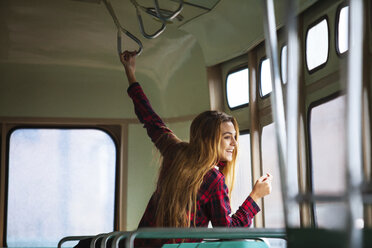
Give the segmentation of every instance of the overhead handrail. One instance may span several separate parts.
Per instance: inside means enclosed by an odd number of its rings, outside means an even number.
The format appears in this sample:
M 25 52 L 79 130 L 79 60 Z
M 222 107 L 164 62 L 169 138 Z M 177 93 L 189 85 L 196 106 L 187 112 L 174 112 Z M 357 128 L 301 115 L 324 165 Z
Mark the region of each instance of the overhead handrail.
M 363 235 L 362 228 L 357 226 L 357 220 L 363 220 L 363 203 L 361 189 L 363 178 L 362 169 L 363 165 L 362 154 L 362 114 L 363 70 L 363 47 L 364 25 L 364 0 L 350 0 L 349 15 L 349 49 L 347 75 L 347 89 L 346 93 L 347 101 L 346 109 L 347 123 L 347 170 L 346 179 L 349 185 L 347 193 L 349 214 L 348 223 L 349 228 L 348 232 L 350 236 L 349 241 L 349 247 L 360 248 L 363 246 Z
M 157 13 L 158 18 L 164 21 L 168 21 L 173 19 L 177 16 L 179 15 L 183 8 L 183 0 L 179 0 L 179 7 L 175 11 L 168 15 L 163 15 L 159 5 L 158 0 L 154 0 L 156 13 Z
M 164 31 L 166 26 L 165 21 L 164 21 L 155 13 L 148 8 L 146 8 L 140 5 L 135 1 L 137 0 L 131 0 L 132 4 L 135 6 L 136 10 L 137 17 L 140 25 L 140 30 L 143 36 L 148 39 L 152 39 L 157 37 Z M 156 31 L 152 34 L 148 34 L 145 30 L 142 18 L 140 11 L 140 9 L 141 9 L 147 13 L 159 19 L 162 23 L 161 27 Z
M 137 37 L 132 34 L 121 25 L 109 0 L 103 0 L 103 1 L 113 20 L 117 28 L 117 50 L 119 55 L 123 52 L 121 46 L 122 38 L 121 34 L 122 32 L 138 44 L 139 48 L 136 52 L 138 56 L 139 55 L 142 53 L 143 46 L 141 42 Z

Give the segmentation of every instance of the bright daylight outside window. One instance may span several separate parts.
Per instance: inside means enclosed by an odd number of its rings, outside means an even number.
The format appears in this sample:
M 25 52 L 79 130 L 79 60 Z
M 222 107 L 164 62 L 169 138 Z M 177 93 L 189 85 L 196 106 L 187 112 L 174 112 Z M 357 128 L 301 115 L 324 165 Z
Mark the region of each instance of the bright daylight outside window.
M 309 29 L 306 36 L 306 62 L 308 70 L 310 71 L 318 67 L 326 62 L 328 57 L 329 45 L 329 40 L 328 36 L 329 36 L 328 24 L 326 19 L 324 19 L 314 26 Z
M 271 93 L 272 89 L 272 85 L 271 70 L 270 60 L 268 58 L 263 60 L 262 60 L 260 68 L 260 81 L 261 97 L 263 97 Z
M 341 194 L 345 192 L 345 175 L 346 165 L 345 156 L 341 156 L 345 153 L 346 145 L 345 138 L 345 108 L 346 100 L 345 96 L 341 96 L 320 105 L 312 108 L 310 114 L 310 128 L 311 152 L 313 187 L 314 194 Z M 345 224 L 345 206 L 339 203 L 331 202 L 333 203 L 316 203 L 316 213 L 318 226 L 325 228 L 342 228 Z M 328 183 L 331 177 L 332 183 Z
M 248 74 L 248 68 L 247 68 L 231 73 L 227 76 L 226 88 L 227 98 L 227 102 L 230 109 L 235 108 L 249 103 L 249 97 L 248 93 L 249 91 L 248 87 L 249 83 Z
M 240 206 L 248 196 L 252 189 L 251 166 L 250 140 L 250 134 L 241 134 L 239 137 L 239 155 L 235 174 L 236 174 L 234 189 L 232 192 L 231 201 L 231 205 L 232 213 L 236 212 Z
M 266 196 L 264 199 L 265 223 L 265 227 L 274 228 L 280 228 L 284 227 L 284 214 L 282 196 L 280 183 L 281 181 L 279 171 L 279 163 L 277 153 L 275 130 L 274 123 L 271 123 L 263 128 L 262 133 L 262 141 L 261 145 L 262 155 L 263 173 L 269 173 L 273 175 L 272 187 L 272 191 L 270 195 Z
M 82 235 L 89 235 L 113 231 L 114 223 L 115 181 L 116 159 L 116 147 L 111 137 L 105 132 L 95 129 L 25 129 L 15 129 L 10 135 L 9 156 L 9 180 L 8 189 L 6 239 L 8 247 L 56 247 L 59 240 L 65 236 Z
M 281 51 L 281 75 L 282 83 L 285 84 L 287 83 L 287 45 L 284 45 Z
M 338 30 L 337 35 L 337 44 L 338 52 L 341 54 L 345 53 L 348 49 L 348 35 L 349 15 L 349 7 L 347 6 L 341 9 L 339 13 L 338 25 L 337 26 Z

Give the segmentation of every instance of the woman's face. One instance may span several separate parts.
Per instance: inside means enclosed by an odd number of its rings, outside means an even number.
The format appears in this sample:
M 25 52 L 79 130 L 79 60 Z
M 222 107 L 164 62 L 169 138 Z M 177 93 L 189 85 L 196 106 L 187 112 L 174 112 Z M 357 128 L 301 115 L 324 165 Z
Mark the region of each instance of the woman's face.
M 220 149 L 219 160 L 222 161 L 232 161 L 233 157 L 233 152 L 237 147 L 236 135 L 236 131 L 234 126 L 232 122 L 228 121 L 230 122 L 223 122 L 221 125 L 221 136 L 222 134 L 220 145 Z

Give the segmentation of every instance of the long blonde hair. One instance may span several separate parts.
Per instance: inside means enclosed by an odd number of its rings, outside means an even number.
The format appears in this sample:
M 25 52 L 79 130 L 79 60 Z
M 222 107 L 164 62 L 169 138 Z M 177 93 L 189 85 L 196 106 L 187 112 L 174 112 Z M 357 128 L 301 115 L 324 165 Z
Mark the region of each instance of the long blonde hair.
M 190 227 L 191 223 L 191 216 L 196 217 L 197 195 L 206 173 L 214 167 L 219 162 L 218 157 L 220 153 L 221 131 L 221 124 L 224 122 L 232 122 L 234 126 L 238 137 L 239 130 L 235 118 L 222 112 L 214 111 L 205 111 L 197 116 L 193 121 L 190 128 L 190 139 L 189 143 L 183 142 L 179 144 L 176 150 L 172 151 L 171 159 L 167 162 L 171 163 L 164 168 L 164 159 L 161 167 L 157 187 L 157 200 L 156 225 L 160 227 Z M 238 149 L 234 149 L 232 162 L 227 162 L 222 171 L 225 177 L 225 182 L 229 189 L 229 198 L 231 193 L 235 177 L 235 163 Z

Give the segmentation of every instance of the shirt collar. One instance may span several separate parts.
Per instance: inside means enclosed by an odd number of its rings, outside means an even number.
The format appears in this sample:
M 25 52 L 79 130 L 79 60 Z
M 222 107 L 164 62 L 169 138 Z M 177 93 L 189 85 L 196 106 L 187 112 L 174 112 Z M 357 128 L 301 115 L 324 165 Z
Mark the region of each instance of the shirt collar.
M 221 170 L 224 169 L 225 165 L 226 167 L 226 162 L 222 161 L 220 161 L 217 163 L 217 167 Z

